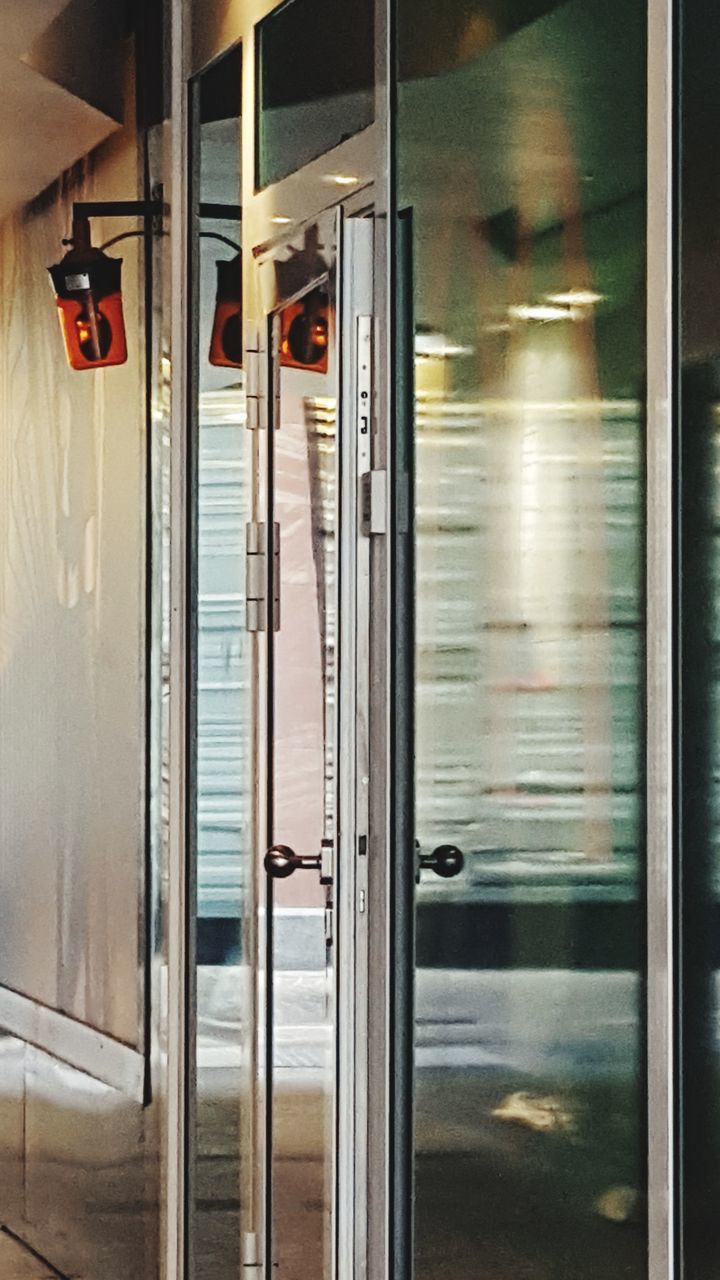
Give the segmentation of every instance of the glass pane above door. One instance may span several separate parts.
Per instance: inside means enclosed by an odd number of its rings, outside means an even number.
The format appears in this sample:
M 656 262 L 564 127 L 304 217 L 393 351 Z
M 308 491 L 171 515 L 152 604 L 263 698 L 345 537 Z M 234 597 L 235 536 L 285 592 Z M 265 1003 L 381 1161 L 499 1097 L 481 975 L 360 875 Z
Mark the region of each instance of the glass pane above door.
M 285 0 L 257 26 L 257 151 L 256 180 L 259 187 L 276 182 L 370 125 L 374 117 L 374 0 Z
M 417 1278 L 598 1278 L 645 1274 L 645 1081 L 643 1053 L 644 680 L 645 3 L 448 4 L 400 0 L 399 208 L 411 214 L 413 267 L 416 620 L 415 672 L 416 838 L 425 864 L 416 896 L 415 1146 Z

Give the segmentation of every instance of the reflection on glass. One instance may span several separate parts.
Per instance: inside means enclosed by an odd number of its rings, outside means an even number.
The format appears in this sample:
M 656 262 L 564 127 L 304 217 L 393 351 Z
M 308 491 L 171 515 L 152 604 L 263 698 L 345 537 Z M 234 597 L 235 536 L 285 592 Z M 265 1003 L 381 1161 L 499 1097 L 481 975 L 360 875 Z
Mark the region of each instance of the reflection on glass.
M 643 457 L 645 145 L 645 4 L 617 0 L 459 6 L 401 0 L 399 146 L 402 207 L 412 209 L 414 249 L 417 639 L 416 662 L 416 833 L 423 853 L 450 842 L 465 852 L 464 871 L 448 880 L 423 870 L 417 898 L 416 1155 L 416 1274 L 422 1280 L 452 1273 L 458 1280 L 630 1276 L 645 1274 L 642 998 L 643 601 Z
M 713 141 L 720 121 L 720 88 L 716 71 L 720 47 L 720 14 L 695 0 L 682 3 L 683 47 L 682 81 L 681 296 L 681 453 L 679 477 L 681 507 L 682 693 L 681 707 L 682 799 L 682 899 L 683 1137 L 683 1236 L 685 1273 L 694 1280 L 712 1280 L 720 1266 L 720 1225 L 717 1208 L 720 1179 L 720 1009 L 718 1001 L 718 893 L 720 886 L 720 834 L 719 830 L 720 722 L 718 667 L 720 564 L 720 471 L 720 313 L 717 306 L 720 170 Z
M 258 25 L 258 147 L 257 180 L 259 187 L 279 180 L 371 124 L 374 116 L 374 6 L 372 0 L 287 0 Z
M 336 621 L 336 425 L 335 372 L 332 348 L 325 342 L 322 362 L 306 350 L 307 368 L 292 366 L 299 353 L 286 352 L 282 337 L 293 321 L 280 315 L 276 354 L 280 355 L 278 421 L 272 434 L 273 518 L 280 530 L 279 621 L 272 648 L 273 732 L 272 839 L 305 856 L 319 854 L 324 842 L 333 845 L 335 824 L 334 733 L 334 677 Z M 287 880 L 267 881 L 272 919 L 273 982 L 272 1169 L 273 1262 L 288 1280 L 308 1280 L 331 1273 L 330 1213 L 332 1204 L 334 1032 L 332 947 L 326 928 L 326 909 L 332 900 L 315 869 L 298 871 Z
M 197 277 L 194 283 L 196 322 L 192 384 L 196 402 L 194 429 L 195 653 L 193 799 L 195 810 L 197 1053 L 195 1204 L 193 1254 L 195 1280 L 240 1272 L 240 1186 L 242 1066 L 241 1027 L 249 1022 L 243 973 L 249 961 L 241 920 L 251 908 L 248 866 L 250 845 L 249 761 L 250 735 L 248 655 L 244 595 L 245 527 L 250 515 L 250 461 L 240 343 L 211 342 L 219 312 L 225 334 L 240 306 L 240 265 L 236 250 L 240 240 L 240 51 L 232 50 L 194 83 L 195 228 Z M 201 204 L 234 205 L 238 215 L 207 218 Z

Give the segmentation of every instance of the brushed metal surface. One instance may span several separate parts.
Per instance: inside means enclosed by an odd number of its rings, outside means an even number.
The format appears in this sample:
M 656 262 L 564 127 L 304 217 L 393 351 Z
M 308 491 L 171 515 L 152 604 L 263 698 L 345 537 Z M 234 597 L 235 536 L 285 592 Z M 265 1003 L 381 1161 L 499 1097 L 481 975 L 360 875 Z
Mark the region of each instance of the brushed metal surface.
M 647 392 L 647 947 L 648 1163 L 648 1263 L 650 1280 L 666 1280 L 674 1275 L 678 1227 L 674 1187 L 676 1176 L 676 1016 L 673 977 L 675 966 L 675 888 L 672 875 L 674 832 L 674 781 L 673 667 L 675 662 L 673 509 L 674 427 L 672 410 L 674 367 L 673 277 L 675 273 L 673 211 L 674 86 L 673 81 L 674 8 L 667 0 L 658 0 L 648 7 L 648 25 Z
M 26 1226 L 21 1233 L 33 1246 L 76 1280 L 128 1280 L 155 1280 L 157 1273 L 157 1207 L 153 1193 L 154 1143 L 146 1143 L 148 1114 L 136 1100 L 30 1046 L 27 1051 L 25 1135 L 26 1149 Z
M 0 1032 L 0 1186 L 2 1190 L 2 1199 L 0 1203 L 0 1221 L 12 1226 L 21 1222 L 24 1212 L 24 1079 L 26 1046 L 19 1039 Z M 5 1275 L 0 1268 L 0 1275 Z
M 139 1102 L 143 1101 L 145 1066 L 144 1054 L 90 1027 L 5 988 L 0 987 L 0 1026 L 27 1043 L 44 1050 L 68 1064 L 122 1091 Z
M 35 216 L 8 219 L 0 230 L 0 279 L 3 362 L 0 413 L 0 595 L 2 610 L 0 786 L 0 983 L 136 1046 L 139 1038 L 138 917 L 143 849 L 143 637 L 145 537 L 144 398 L 142 363 L 136 355 L 110 379 L 74 373 L 66 365 L 43 267 L 56 259 L 68 227 L 66 203 L 59 198 Z M 107 198 L 138 194 L 136 139 L 129 130 L 109 160 L 88 160 L 75 196 L 89 196 L 97 186 Z M 125 310 L 134 353 L 138 353 L 139 284 L 142 268 L 139 240 L 123 245 Z
M 4 1280 L 56 1280 L 57 1272 L 48 1264 L 36 1256 L 20 1242 L 4 1231 L 0 1230 L 0 1274 Z

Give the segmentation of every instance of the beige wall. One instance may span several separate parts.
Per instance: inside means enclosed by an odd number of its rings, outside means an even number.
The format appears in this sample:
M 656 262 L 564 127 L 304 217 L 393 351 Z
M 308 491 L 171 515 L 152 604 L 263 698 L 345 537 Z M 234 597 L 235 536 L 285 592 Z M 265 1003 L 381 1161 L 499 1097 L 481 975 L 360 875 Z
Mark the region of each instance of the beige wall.
M 77 374 L 67 367 L 46 268 L 64 253 L 59 242 L 69 231 L 72 199 L 137 197 L 139 162 L 134 128 L 130 125 L 83 163 L 79 185 L 56 193 L 0 227 L 0 983 L 71 1015 L 131 1044 L 137 1043 L 139 1022 L 138 946 L 143 836 L 143 675 L 145 443 L 142 315 L 138 288 L 142 241 L 131 239 L 111 251 L 125 258 L 123 277 L 129 360 L 124 367 Z M 134 224 L 96 221 L 94 227 L 98 242 Z

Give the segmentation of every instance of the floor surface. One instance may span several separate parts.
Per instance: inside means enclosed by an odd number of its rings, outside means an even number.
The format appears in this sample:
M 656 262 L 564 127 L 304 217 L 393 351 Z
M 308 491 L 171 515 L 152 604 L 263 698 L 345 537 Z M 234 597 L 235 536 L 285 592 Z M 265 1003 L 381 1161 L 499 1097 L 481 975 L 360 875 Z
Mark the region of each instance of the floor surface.
M 57 1280 L 57 1273 L 40 1261 L 11 1237 L 0 1229 L 0 1280 Z

